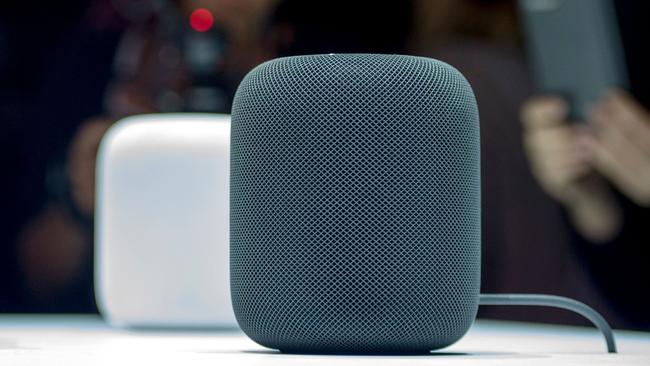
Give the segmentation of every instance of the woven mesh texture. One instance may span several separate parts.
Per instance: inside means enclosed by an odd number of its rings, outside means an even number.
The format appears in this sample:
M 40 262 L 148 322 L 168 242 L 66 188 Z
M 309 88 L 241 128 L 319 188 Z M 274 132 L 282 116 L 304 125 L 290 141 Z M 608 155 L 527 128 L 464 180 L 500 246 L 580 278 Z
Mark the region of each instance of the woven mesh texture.
M 345 54 L 289 57 L 274 60 L 258 66 L 245 77 L 237 92 L 232 111 L 231 178 L 231 291 L 235 313 L 242 330 L 259 344 L 287 352 L 342 353 L 420 352 L 444 347 L 461 338 L 475 319 L 480 283 L 480 185 L 478 112 L 471 88 L 460 73 L 445 63 L 425 58 L 394 55 L 362 55 Z

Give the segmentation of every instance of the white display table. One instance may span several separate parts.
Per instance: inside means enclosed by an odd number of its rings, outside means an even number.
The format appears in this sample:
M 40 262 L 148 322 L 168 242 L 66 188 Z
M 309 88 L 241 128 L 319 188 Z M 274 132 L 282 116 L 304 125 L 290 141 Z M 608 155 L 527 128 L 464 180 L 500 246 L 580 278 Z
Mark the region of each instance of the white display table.
M 461 341 L 446 349 L 430 355 L 414 356 L 349 356 L 285 355 L 259 346 L 237 331 L 192 331 L 160 330 L 154 331 L 111 329 L 97 316 L 0 315 L 0 365 L 7 366 L 31 365 L 63 365 L 67 366 L 110 365 L 176 365 L 180 366 L 203 365 L 217 366 L 276 365 L 415 365 L 423 364 L 468 365 L 607 365 L 650 365 L 650 333 L 616 331 L 619 354 L 606 354 L 603 338 L 596 329 L 493 321 L 478 321 Z

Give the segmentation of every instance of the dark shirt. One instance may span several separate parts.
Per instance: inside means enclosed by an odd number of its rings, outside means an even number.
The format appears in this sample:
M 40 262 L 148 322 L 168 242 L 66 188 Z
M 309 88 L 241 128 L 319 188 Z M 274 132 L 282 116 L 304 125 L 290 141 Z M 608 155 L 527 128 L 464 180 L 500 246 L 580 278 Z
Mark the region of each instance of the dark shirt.
M 624 222 L 622 229 L 614 238 L 604 244 L 597 244 L 591 243 L 574 231 L 575 243 L 595 281 L 612 308 L 625 320 L 624 327 L 642 330 L 650 330 L 650 231 L 648 227 L 650 223 L 650 209 L 638 206 L 622 195 L 618 194 L 618 199 L 623 208 Z
M 589 242 L 574 232 L 575 242 L 597 284 L 614 309 L 628 322 L 627 327 L 646 330 L 650 330 L 650 227 L 650 208 L 637 206 L 623 195 L 618 194 L 618 199 L 623 208 L 624 226 L 617 236 L 608 242 L 598 245 Z M 630 91 L 646 108 L 650 108 L 650 74 L 649 70 L 650 60 L 647 44 L 647 36 L 650 32 L 650 23 L 646 20 L 650 11 L 650 4 L 644 1 L 626 0 L 615 1 L 630 82 Z

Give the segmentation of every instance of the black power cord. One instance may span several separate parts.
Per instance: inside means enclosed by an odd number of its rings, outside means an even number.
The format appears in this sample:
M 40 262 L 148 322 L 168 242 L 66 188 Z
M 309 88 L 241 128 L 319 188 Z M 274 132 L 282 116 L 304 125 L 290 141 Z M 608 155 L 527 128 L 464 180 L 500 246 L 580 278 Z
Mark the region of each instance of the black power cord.
M 479 294 L 479 306 L 490 306 L 494 305 L 501 306 L 540 306 L 560 308 L 578 313 L 593 323 L 601 332 L 605 338 L 608 352 L 613 353 L 617 352 L 613 333 L 608 323 L 596 310 L 581 302 L 565 297 L 551 295 L 533 294 Z

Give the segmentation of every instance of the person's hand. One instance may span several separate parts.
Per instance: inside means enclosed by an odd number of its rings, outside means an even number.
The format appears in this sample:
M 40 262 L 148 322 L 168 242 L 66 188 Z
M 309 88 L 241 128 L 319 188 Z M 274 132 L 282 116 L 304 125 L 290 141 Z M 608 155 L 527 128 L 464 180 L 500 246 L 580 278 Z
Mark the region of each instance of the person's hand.
M 93 245 L 87 239 L 84 226 L 71 214 L 70 210 L 59 203 L 50 202 L 33 218 L 28 222 L 19 235 L 18 262 L 24 275 L 24 282 L 30 289 L 30 293 L 42 300 L 56 297 L 78 284 L 82 277 L 88 253 Z M 73 202 L 79 212 L 88 217 L 93 216 L 95 197 L 95 163 L 98 147 L 102 137 L 111 124 L 111 119 L 98 117 L 87 121 L 80 126 L 70 145 L 67 158 L 67 171 Z
M 568 106 L 562 99 L 554 97 L 535 97 L 526 102 L 521 111 L 521 118 L 524 125 L 524 146 L 531 165 L 533 174 L 545 192 L 564 206 L 569 213 L 574 226 L 582 235 L 595 242 L 606 241 L 618 232 L 621 224 L 620 209 L 604 180 L 594 168 L 593 134 L 587 126 L 580 124 L 572 124 L 567 121 Z
M 29 296 L 44 301 L 56 298 L 80 283 L 87 262 L 88 254 L 92 247 L 88 242 L 82 227 L 77 220 L 70 215 L 69 211 L 60 204 L 52 203 L 47 203 L 43 209 L 28 221 L 18 237 L 17 261 L 24 284 L 29 290 Z
M 535 97 L 525 103 L 521 112 L 521 118 L 524 124 L 524 146 L 531 164 L 532 172 L 544 190 L 553 198 L 565 204 L 569 204 L 590 192 L 593 188 L 593 172 L 591 162 L 592 157 L 589 149 L 590 131 L 584 126 L 576 124 L 570 124 L 567 120 L 568 106 L 562 99 L 554 97 Z
M 594 130 L 595 138 L 586 140 L 593 157 L 593 164 L 595 168 L 624 194 L 639 206 L 650 206 L 650 113 L 639 104 L 627 93 L 618 90 L 611 92 L 592 109 L 588 119 Z
M 99 117 L 90 120 L 81 125 L 76 134 L 69 148 L 67 159 L 67 170 L 73 202 L 78 210 L 83 214 L 89 217 L 93 216 L 95 204 L 95 171 L 97 154 L 100 142 L 105 133 L 111 125 L 113 120 Z

